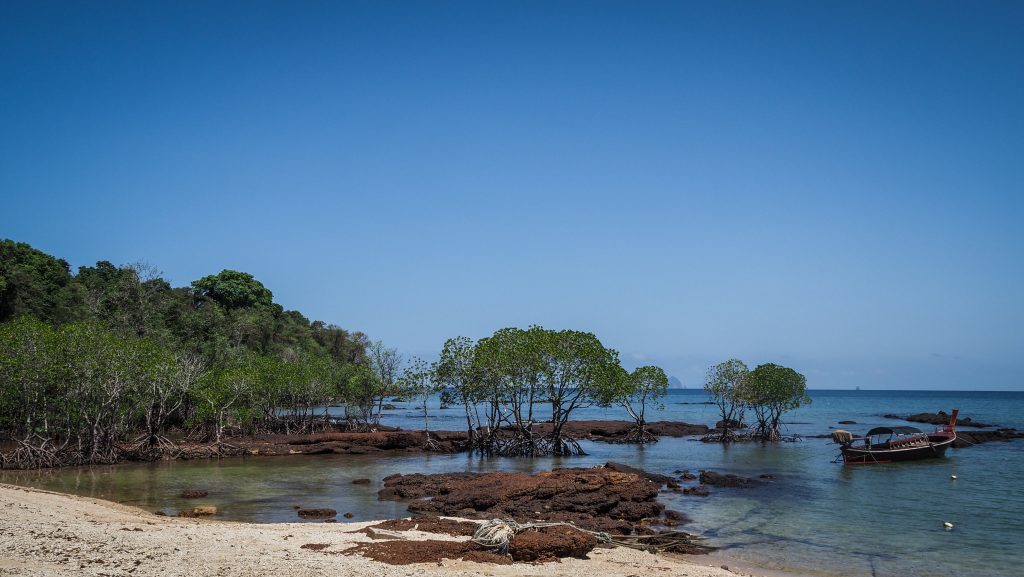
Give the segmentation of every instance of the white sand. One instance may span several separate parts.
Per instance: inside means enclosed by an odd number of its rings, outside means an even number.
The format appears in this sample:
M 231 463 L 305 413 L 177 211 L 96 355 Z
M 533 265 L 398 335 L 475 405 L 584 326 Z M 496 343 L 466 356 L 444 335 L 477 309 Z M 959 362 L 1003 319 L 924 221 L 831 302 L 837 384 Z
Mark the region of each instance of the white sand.
M 106 576 L 263 576 L 296 577 L 319 575 L 338 577 L 361 575 L 408 577 L 442 575 L 446 577 L 488 575 L 503 577 L 560 575 L 597 577 L 610 576 L 736 577 L 737 573 L 698 564 L 700 557 L 686 558 L 659 556 L 624 548 L 594 550 L 587 560 L 567 559 L 560 563 L 497 565 L 445 560 L 443 565 L 429 564 L 390 566 L 355 555 L 340 555 L 301 549 L 304 543 L 330 543 L 327 552 L 343 550 L 355 543 L 370 540 L 366 535 L 351 532 L 374 523 L 311 523 L 255 524 L 160 517 L 145 511 L 106 501 L 0 484 L 0 576 L 63 576 L 68 574 Z M 417 532 L 406 532 L 411 539 L 439 539 L 447 537 Z

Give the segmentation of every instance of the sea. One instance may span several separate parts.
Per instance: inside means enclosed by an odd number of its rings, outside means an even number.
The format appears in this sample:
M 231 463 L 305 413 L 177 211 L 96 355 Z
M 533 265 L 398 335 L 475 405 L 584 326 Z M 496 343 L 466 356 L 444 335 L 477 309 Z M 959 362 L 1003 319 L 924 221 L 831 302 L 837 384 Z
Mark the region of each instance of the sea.
M 263 523 L 298 521 L 292 506 L 327 507 L 352 514 L 355 521 L 406 516 L 405 504 L 376 500 L 381 478 L 395 473 L 506 470 L 537 471 L 566 466 L 590 467 L 614 460 L 657 473 L 709 470 L 767 479 L 753 488 L 714 488 L 707 498 L 666 491 L 660 497 L 667 507 L 684 512 L 693 520 L 683 527 L 717 548 L 714 562 L 809 576 L 838 577 L 949 577 L 953 576 L 1022 577 L 1024 565 L 1024 439 L 949 450 L 945 458 L 903 463 L 845 466 L 835 461 L 839 448 L 828 439 L 814 437 L 841 428 L 860 434 L 875 426 L 909 424 L 883 415 L 960 410 L 963 418 L 1024 430 L 1024 392 L 892 391 L 811 390 L 812 404 L 786 414 L 784 433 L 794 440 L 775 444 L 741 443 L 725 446 L 687 438 L 665 439 L 645 447 L 584 442 L 585 456 L 487 459 L 464 455 L 328 455 L 293 457 L 239 457 L 204 461 L 140 463 L 43 471 L 0 472 L 0 481 L 111 500 L 152 510 L 192 506 L 177 496 L 183 488 L 202 488 L 211 492 L 203 502 L 216 505 L 221 519 Z M 650 420 L 675 420 L 712 425 L 719 417 L 703 390 L 672 390 Z M 410 403 L 394 403 L 399 408 L 387 412 L 383 423 L 409 429 L 422 429 L 422 413 Z M 442 409 L 435 398 L 428 405 L 431 429 L 461 430 L 463 422 L 457 409 Z M 622 409 L 591 407 L 579 411 L 578 419 L 628 419 Z M 372 478 L 370 486 L 351 483 L 358 478 Z M 857 424 L 839 425 L 843 419 Z

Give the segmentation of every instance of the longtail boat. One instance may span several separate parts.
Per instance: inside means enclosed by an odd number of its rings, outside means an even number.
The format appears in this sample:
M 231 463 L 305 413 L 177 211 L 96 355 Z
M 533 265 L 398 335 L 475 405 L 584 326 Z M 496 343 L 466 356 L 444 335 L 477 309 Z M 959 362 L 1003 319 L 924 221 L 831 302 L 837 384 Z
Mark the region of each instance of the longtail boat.
M 841 446 L 841 456 L 844 464 L 868 464 L 915 460 L 942 457 L 955 440 L 958 409 L 953 409 L 949 424 L 938 426 L 934 431 L 926 433 L 914 427 L 902 426 L 877 427 L 870 430 L 862 437 L 854 437 L 849 431 L 837 430 L 832 433 L 832 440 Z

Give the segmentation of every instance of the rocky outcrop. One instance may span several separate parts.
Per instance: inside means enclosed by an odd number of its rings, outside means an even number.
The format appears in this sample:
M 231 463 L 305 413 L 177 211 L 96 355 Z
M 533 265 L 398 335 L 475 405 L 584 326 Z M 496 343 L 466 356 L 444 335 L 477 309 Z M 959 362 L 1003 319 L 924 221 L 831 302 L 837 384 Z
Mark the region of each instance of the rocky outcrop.
M 636 423 L 631 421 L 609 420 L 582 420 L 566 422 L 562 432 L 577 439 L 616 443 L 625 441 L 629 435 L 635 431 Z M 675 437 L 698 436 L 707 434 L 709 429 L 706 425 L 698 424 L 691 424 L 679 421 L 658 421 L 646 423 L 646 431 L 657 437 Z M 538 423 L 534 429 L 540 434 L 550 433 L 552 427 L 551 423 Z
M 1024 438 L 1024 433 L 1012 428 L 1002 428 L 992 431 L 957 431 L 957 437 L 952 446 L 955 448 L 963 448 L 978 444 L 994 441 L 1009 441 Z
M 393 475 L 384 479 L 384 487 L 378 494 L 380 500 L 411 500 L 408 509 L 415 514 L 432 516 L 439 515 L 477 519 L 510 518 L 523 522 L 538 520 L 549 521 L 570 521 L 585 529 L 621 534 L 631 534 L 645 518 L 659 518 L 664 506 L 656 500 L 660 485 L 633 473 L 625 473 L 602 467 L 589 469 L 558 469 L 533 475 L 513 472 L 489 473 L 462 473 Z
M 650 472 L 620 463 L 609 461 L 604 466 L 605 468 L 623 473 L 633 474 L 661 485 L 665 485 L 670 483 L 674 483 L 674 479 L 666 475 Z
M 940 411 L 937 413 L 920 413 L 906 417 L 892 414 L 885 414 L 884 418 L 904 420 L 914 422 L 936 425 L 946 425 L 951 421 L 951 416 L 944 411 Z M 996 425 L 987 424 L 973 421 L 969 416 L 964 418 L 958 418 L 956 423 L 958 427 L 969 427 L 982 428 L 993 427 Z
M 424 431 L 380 431 L 376 432 L 338 432 L 304 435 L 270 435 L 237 439 L 232 439 L 232 443 L 238 446 L 247 454 L 272 456 L 285 455 L 352 454 L 371 454 L 387 452 L 409 453 L 423 451 L 427 440 Z M 433 452 L 452 453 L 463 452 L 466 448 L 466 436 L 465 432 L 441 431 L 431 431 L 430 436 Z

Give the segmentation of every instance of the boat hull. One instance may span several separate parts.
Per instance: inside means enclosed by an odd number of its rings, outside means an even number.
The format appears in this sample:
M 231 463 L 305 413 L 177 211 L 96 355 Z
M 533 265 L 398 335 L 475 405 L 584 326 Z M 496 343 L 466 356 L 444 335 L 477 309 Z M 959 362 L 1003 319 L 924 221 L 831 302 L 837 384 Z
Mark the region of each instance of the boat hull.
M 909 461 L 943 457 L 946 451 L 953 443 L 955 437 L 929 437 L 929 444 L 917 446 L 891 449 L 892 448 L 860 448 L 849 446 L 843 448 L 842 455 L 845 464 L 865 464 Z

